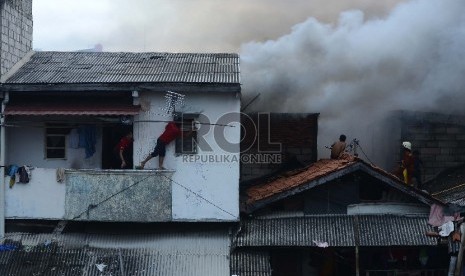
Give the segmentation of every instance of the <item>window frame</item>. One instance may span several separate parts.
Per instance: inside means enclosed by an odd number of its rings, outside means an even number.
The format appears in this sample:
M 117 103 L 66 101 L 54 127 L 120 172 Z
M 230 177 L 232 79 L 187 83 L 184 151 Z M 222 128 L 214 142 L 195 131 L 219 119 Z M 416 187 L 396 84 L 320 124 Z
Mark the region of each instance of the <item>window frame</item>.
M 45 126 L 44 137 L 44 159 L 47 160 L 66 160 L 67 158 L 67 137 L 69 133 L 70 129 L 71 128 L 61 125 L 47 125 Z M 63 146 L 49 146 L 48 141 L 49 143 L 49 137 L 59 137 L 63 139 Z M 55 157 L 49 157 L 48 151 L 50 150 L 63 150 L 63 156 Z M 59 133 L 50 133 L 48 132 L 53 129 L 61 129 L 61 131 L 56 131 Z
M 197 130 L 194 129 L 196 120 L 199 116 L 199 114 L 182 114 L 178 117 L 182 119 L 182 129 L 183 135 L 175 140 L 175 155 L 183 155 L 198 154 L 198 150 L 197 141 L 198 141 Z M 192 133 L 189 137 L 185 137 L 184 134 L 192 131 Z M 191 149 L 185 149 L 190 145 Z

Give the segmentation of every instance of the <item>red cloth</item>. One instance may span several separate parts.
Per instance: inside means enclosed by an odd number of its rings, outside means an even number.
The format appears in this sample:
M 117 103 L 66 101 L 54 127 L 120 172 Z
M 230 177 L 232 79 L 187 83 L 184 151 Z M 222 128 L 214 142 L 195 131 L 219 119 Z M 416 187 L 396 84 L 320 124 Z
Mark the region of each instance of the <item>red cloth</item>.
M 127 137 L 123 137 L 118 144 L 116 148 L 117 148 L 118 151 L 125 150 L 129 147 L 132 146 L 133 139 Z
M 166 125 L 165 130 L 161 136 L 159 138 L 163 143 L 168 144 L 172 141 L 174 140 L 182 134 L 181 130 L 178 128 L 174 122 L 170 122 Z

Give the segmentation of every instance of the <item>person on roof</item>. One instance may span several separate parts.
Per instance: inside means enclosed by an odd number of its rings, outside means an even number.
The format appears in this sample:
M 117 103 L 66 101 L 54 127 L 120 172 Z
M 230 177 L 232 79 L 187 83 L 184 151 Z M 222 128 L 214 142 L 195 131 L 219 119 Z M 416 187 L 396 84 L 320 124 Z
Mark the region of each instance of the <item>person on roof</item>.
M 151 159 L 157 156 L 159 157 L 159 169 L 164 170 L 163 164 L 166 153 L 166 146 L 177 138 L 182 136 L 187 137 L 191 135 L 194 130 L 189 130 L 191 131 L 185 133 L 181 130 L 182 122 L 181 120 L 173 120 L 175 121 L 168 122 L 163 133 L 159 136 L 156 142 L 156 145 L 153 151 L 142 161 L 141 160 L 140 166 L 137 166 L 136 169 L 144 169 L 146 163 Z
M 412 152 L 412 145 L 409 141 L 404 141 L 402 144 L 404 150 L 403 152 L 403 156 L 401 165 L 403 169 L 403 174 L 404 182 L 409 185 L 413 184 L 412 183 L 412 178 L 414 171 L 414 158 Z
M 341 134 L 339 138 L 339 141 L 336 142 L 331 145 L 331 156 L 330 154 L 331 159 L 336 159 L 340 158 L 340 157 L 345 150 L 346 148 L 346 136 L 343 134 Z

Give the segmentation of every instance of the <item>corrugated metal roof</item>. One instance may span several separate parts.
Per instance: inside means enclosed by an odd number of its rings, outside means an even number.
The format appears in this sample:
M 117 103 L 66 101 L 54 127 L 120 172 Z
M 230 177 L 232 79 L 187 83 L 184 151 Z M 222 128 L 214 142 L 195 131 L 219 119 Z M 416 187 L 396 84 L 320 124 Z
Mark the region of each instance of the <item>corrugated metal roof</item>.
M 314 242 L 327 242 L 331 246 L 343 246 L 348 247 L 355 246 L 353 221 L 352 217 L 344 215 L 332 215 L 328 216 L 315 216 L 272 219 L 261 219 L 245 220 L 241 226 L 241 231 L 238 236 L 237 241 L 237 246 L 316 246 Z
M 9 84 L 40 84 L 51 83 L 55 84 L 66 83 L 145 83 L 149 82 L 190 83 L 213 83 L 240 84 L 239 55 L 231 53 L 139 53 L 117 52 L 55 52 L 45 51 L 34 53 L 30 59 L 16 72 L 5 81 Z
M 81 104 L 74 102 L 62 102 L 58 103 L 50 102 L 45 103 L 29 102 L 23 103 L 12 103 L 7 105 L 4 112 L 4 115 L 138 115 L 141 106 L 128 105 L 115 103 L 92 103 L 92 102 Z
M 433 246 L 438 244 L 435 238 L 428 237 L 425 235 L 426 231 L 431 231 L 433 230 L 432 226 L 428 225 L 428 215 L 410 215 L 406 216 L 394 215 L 371 215 L 367 216 L 357 216 L 359 221 L 360 246 Z
M 446 169 L 441 172 L 435 176 L 435 178 L 427 182 L 423 185 L 425 189 L 429 191 L 432 195 L 444 201 L 445 202 L 455 204 L 464 207 L 465 205 L 465 164 L 463 164 L 458 166 Z
M 395 215 L 359 215 L 355 216 L 339 215 L 320 216 L 310 216 L 287 218 L 265 219 L 258 219 L 246 220 L 242 222 L 241 229 L 236 242 L 238 247 L 265 246 L 303 246 L 316 247 L 315 241 L 327 242 L 330 247 L 352 247 L 357 245 L 364 246 L 407 246 L 436 245 L 436 240 L 425 235 L 426 231 L 433 230 L 427 223 L 428 219 L 426 215 L 411 216 Z
M 200 275 L 229 275 L 229 237 L 227 231 L 212 231 L 208 232 L 182 232 L 136 235 L 59 234 L 33 234 L 7 233 L 2 249 L 12 249 L 0 251 L 0 275 L 142 275 Z M 97 266 L 99 264 L 104 264 L 105 268 L 100 272 Z
M 249 251 L 235 250 L 231 255 L 231 275 L 246 276 L 272 276 L 272 271 L 269 258 L 270 257 L 268 252 L 256 251 Z

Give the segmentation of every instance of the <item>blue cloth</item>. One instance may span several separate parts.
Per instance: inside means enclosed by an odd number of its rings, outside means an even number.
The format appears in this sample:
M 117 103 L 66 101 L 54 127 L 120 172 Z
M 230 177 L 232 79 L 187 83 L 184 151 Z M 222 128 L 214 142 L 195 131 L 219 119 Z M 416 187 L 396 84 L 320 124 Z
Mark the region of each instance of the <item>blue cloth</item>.
M 0 245 L 0 252 L 5 251 L 9 251 L 16 250 L 17 248 L 17 246 L 13 245 Z
M 81 148 L 85 148 L 86 157 L 84 158 L 90 158 L 96 151 L 95 147 L 96 143 L 96 126 L 94 125 L 83 125 L 78 128 L 79 138 L 79 147 Z
M 72 129 L 69 135 L 69 147 L 75 149 L 79 148 L 79 136 L 78 129 L 74 128 L 75 129 Z
M 19 168 L 19 166 L 15 165 L 11 165 L 9 169 L 8 176 L 13 177 L 14 177 L 17 172 Z

